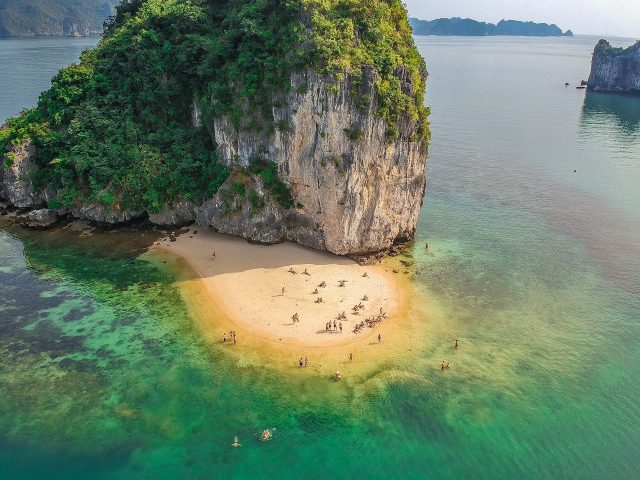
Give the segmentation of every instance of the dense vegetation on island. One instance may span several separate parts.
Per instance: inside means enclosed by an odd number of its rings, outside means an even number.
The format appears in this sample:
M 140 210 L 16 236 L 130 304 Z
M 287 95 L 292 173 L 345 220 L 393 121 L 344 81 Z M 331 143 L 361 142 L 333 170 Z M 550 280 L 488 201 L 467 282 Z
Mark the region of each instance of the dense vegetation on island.
M 308 69 L 327 75 L 328 81 L 337 82 L 350 75 L 355 86 L 365 64 L 377 69 L 378 114 L 387 119 L 391 140 L 397 123 L 404 114 L 419 124 L 416 141 L 428 136 L 427 111 L 423 104 L 426 73 L 424 62 L 415 47 L 402 0 L 226 0 L 125 0 L 106 24 L 104 37 L 95 49 L 84 52 L 79 63 L 61 70 L 53 79 L 51 89 L 42 94 L 36 107 L 9 121 L 0 131 L 0 145 L 11 141 L 15 146 L 28 137 L 37 147 L 38 183 L 51 184 L 61 193 L 56 201 L 68 205 L 78 201 L 97 201 L 107 206 L 141 207 L 154 211 L 178 198 L 200 201 L 215 193 L 231 172 L 218 162 L 214 141 L 207 129 L 208 120 L 225 115 L 239 129 L 270 131 L 288 128 L 273 121 L 272 108 L 280 104 L 290 88 L 291 73 Z M 279 202 L 290 208 L 292 202 L 272 165 L 256 158 L 251 173 L 260 175 Z M 395 72 L 400 65 L 409 70 L 415 89 L 413 96 L 404 93 Z M 203 127 L 194 126 L 191 120 L 194 99 L 202 111 Z
M 69 36 L 88 35 L 92 33 L 101 33 L 104 20 L 112 13 L 119 0 L 0 0 L 0 37 L 25 36 Z
M 415 35 L 432 35 L 479 36 L 571 36 L 574 34 L 570 30 L 563 32 L 559 27 L 554 24 L 539 23 L 510 20 L 502 20 L 496 24 L 488 23 L 470 19 L 455 18 L 444 18 L 428 21 L 410 17 L 409 21 Z

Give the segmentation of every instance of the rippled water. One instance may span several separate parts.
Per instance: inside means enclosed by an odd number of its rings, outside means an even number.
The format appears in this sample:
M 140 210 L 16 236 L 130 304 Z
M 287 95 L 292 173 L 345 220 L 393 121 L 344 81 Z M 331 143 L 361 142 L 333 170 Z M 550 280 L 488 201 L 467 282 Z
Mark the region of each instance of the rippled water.
M 108 239 L 82 238 L 69 234 L 33 234 L 11 228 L 0 231 L 0 478 L 420 478 L 627 479 L 640 477 L 640 196 L 640 98 L 587 94 L 573 86 L 588 75 L 590 53 L 598 38 L 577 37 L 572 39 L 468 38 L 417 38 L 430 72 L 428 95 L 433 132 L 427 194 L 410 259 L 415 263 L 413 322 L 428 333 L 418 351 L 398 351 L 398 358 L 366 376 L 336 384 L 324 379 L 289 379 L 271 370 L 239 367 L 232 358 L 200 337 L 166 266 L 137 257 L 146 240 L 127 231 Z M 275 440 L 263 444 L 255 438 L 264 425 L 276 428 Z M 0 112 L 14 111 L 24 105 L 1 98 Z M 444 375 L 437 368 L 443 358 L 453 363 Z M 244 447 L 228 447 L 236 433 Z

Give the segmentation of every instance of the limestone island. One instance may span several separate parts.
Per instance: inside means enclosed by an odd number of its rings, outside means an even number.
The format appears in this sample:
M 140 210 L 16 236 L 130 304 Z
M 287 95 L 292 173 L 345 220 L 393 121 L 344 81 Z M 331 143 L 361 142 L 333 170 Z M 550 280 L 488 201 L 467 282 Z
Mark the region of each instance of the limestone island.
M 590 74 L 587 84 L 587 89 L 591 91 L 600 92 L 631 93 L 630 94 L 640 95 L 640 41 L 627 48 L 614 48 L 606 40 L 601 39 L 594 49 Z
M 525 36 L 556 37 L 560 36 L 573 37 L 571 29 L 564 32 L 555 24 L 535 23 L 531 21 L 501 20 L 496 24 L 465 18 L 454 17 L 429 20 L 423 20 L 415 18 L 409 18 L 409 22 L 415 35 L 456 36 Z
M 361 338 L 402 306 L 388 266 L 363 267 L 344 257 L 380 254 L 412 238 L 423 198 L 429 127 L 424 99 L 427 71 L 413 41 L 405 7 L 400 0 L 355 1 L 299 0 L 286 1 L 124 0 L 106 23 L 103 37 L 95 49 L 84 51 L 79 62 L 61 70 L 35 106 L 0 127 L 0 144 L 6 145 L 0 175 L 0 200 L 6 212 L 28 226 L 44 228 L 59 223 L 78 221 L 113 227 L 133 223 L 187 229 L 158 241 L 154 248 L 180 256 L 204 281 L 207 293 L 231 325 L 259 338 L 295 345 L 345 344 L 350 337 Z M 263 246 L 291 241 L 311 249 L 291 245 Z M 222 339 L 223 331 L 215 323 L 212 327 Z M 221 234 L 242 237 L 251 244 Z

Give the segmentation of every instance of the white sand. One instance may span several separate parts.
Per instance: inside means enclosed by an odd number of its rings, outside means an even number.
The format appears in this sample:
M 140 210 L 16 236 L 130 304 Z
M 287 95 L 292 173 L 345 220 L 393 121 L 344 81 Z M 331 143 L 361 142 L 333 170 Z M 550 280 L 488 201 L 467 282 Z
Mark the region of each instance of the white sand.
M 315 251 L 290 243 L 268 246 L 251 245 L 242 239 L 218 234 L 199 228 L 192 228 L 189 232 L 181 235 L 173 242 L 166 238 L 158 242 L 156 247 L 183 258 L 202 279 L 209 296 L 233 325 L 262 339 L 289 345 L 314 347 L 346 344 L 378 332 L 382 325 L 392 321 L 398 309 L 398 294 L 394 278 L 380 266 L 361 266 L 346 258 Z M 356 323 L 379 312 L 381 307 L 390 318 L 374 328 L 366 328 L 357 335 L 352 332 Z M 325 332 L 325 324 L 342 312 L 346 312 L 347 320 L 342 320 L 343 331 Z M 352 314 L 352 307 L 360 302 L 366 306 L 357 316 Z M 297 312 L 300 321 L 294 323 L 291 318 Z M 339 287 L 339 280 L 346 280 L 344 287 Z M 323 297 L 323 303 L 314 303 L 318 297 Z M 296 276 L 288 272 L 291 267 L 296 271 Z M 327 287 L 320 289 L 319 284 L 324 281 Z M 302 274 L 306 267 L 310 276 Z M 361 300 L 366 294 L 368 301 Z M 366 271 L 369 277 L 362 277 Z M 311 293 L 317 288 L 319 293 Z

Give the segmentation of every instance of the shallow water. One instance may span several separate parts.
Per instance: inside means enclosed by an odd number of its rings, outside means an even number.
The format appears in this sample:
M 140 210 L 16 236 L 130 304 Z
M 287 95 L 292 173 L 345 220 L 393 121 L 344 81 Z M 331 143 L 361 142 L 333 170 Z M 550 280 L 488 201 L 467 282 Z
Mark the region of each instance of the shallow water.
M 240 366 L 219 347 L 208 344 L 196 329 L 167 267 L 137 257 L 145 241 L 126 231 L 112 241 L 58 234 L 28 234 L 12 227 L 0 232 L 0 478 L 304 478 L 532 478 L 629 479 L 640 475 L 640 223 L 640 98 L 587 94 L 573 86 L 588 75 L 590 52 L 598 38 L 576 37 L 572 39 L 468 38 L 417 38 L 430 72 L 428 94 L 433 132 L 427 193 L 410 260 L 415 262 L 413 322 L 428 333 L 418 351 L 403 351 L 376 371 L 338 384 L 322 378 L 289 378 L 268 369 Z M 265 425 L 276 429 L 273 441 L 263 444 L 256 437 Z M 437 370 L 442 358 L 453 364 L 447 372 Z M 242 448 L 230 448 L 234 435 L 239 435 Z M 3 112 L 17 110 L 15 103 L 0 105 Z M 424 295 L 429 305 L 414 303 Z

